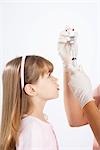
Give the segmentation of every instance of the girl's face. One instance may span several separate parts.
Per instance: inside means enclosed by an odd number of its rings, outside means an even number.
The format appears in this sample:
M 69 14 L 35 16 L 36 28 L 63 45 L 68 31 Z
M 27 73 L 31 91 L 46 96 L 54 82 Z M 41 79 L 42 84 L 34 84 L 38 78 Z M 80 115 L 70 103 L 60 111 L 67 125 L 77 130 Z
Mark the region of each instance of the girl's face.
M 38 81 L 35 86 L 35 90 L 37 94 L 38 97 L 45 100 L 54 99 L 58 97 L 59 91 L 59 85 L 57 83 L 57 79 L 49 73 L 45 73 L 44 76 L 40 76 L 39 80 Z

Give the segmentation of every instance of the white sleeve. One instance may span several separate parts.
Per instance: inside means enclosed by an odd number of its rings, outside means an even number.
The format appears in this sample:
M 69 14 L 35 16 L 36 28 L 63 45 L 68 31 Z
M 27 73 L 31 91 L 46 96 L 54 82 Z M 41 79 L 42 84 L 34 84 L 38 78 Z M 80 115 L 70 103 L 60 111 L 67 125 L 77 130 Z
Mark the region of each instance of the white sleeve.
M 41 130 L 41 129 L 34 125 L 29 125 L 31 126 L 26 126 L 28 127 L 24 129 L 21 133 L 19 137 L 18 142 L 16 145 L 16 150 L 44 150 L 43 145 L 44 145 L 43 136 Z
M 99 84 L 95 90 L 94 89 L 93 96 L 96 97 L 100 97 L 100 86 Z

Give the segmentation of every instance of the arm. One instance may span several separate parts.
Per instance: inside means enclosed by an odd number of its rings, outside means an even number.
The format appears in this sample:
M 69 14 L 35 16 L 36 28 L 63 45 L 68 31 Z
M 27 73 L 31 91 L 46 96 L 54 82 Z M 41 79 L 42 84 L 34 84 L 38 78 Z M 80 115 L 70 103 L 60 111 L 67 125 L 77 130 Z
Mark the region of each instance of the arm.
M 70 75 L 71 77 L 70 70 L 67 68 L 73 64 L 74 68 L 76 66 L 75 64 L 77 63 L 73 62 L 73 58 L 77 58 L 77 54 L 78 50 L 76 39 L 77 39 L 77 35 L 76 31 L 71 28 L 67 28 L 67 32 L 66 29 L 60 33 L 58 43 L 58 51 L 63 63 L 64 71 L 64 103 L 66 115 L 70 126 L 77 127 L 75 126 L 80 126 L 86 124 L 87 124 L 87 120 L 85 116 L 84 115 L 83 111 L 80 106 L 77 100 L 75 99 L 77 99 L 74 95 L 72 91 L 68 85 L 68 81 L 70 80 Z M 72 37 L 73 35 L 73 39 Z
M 83 108 L 88 119 L 88 121 L 95 136 L 97 140 L 99 145 L 100 145 L 100 112 L 95 103 L 96 102 L 91 101 L 85 105 L 84 108 Z
M 100 145 L 100 115 L 99 106 L 97 107 L 94 100 L 93 101 L 92 92 L 92 88 L 91 83 L 88 77 L 83 71 L 79 70 L 75 71 L 74 71 L 72 75 L 71 73 L 71 77 L 68 83 L 71 88 L 71 89 L 76 97 L 77 97 L 77 99 L 82 109 L 83 109 L 86 116 L 88 120 L 88 124 L 89 123 L 92 130 L 96 138 L 99 145 Z
M 77 100 L 72 91 L 68 85 L 67 81 L 68 79 L 68 73 L 64 72 L 64 103 L 65 109 L 69 124 L 71 125 L 69 126 L 76 126 L 74 127 L 84 125 L 88 123 L 89 123 L 94 134 L 97 140 L 99 145 L 100 145 L 100 112 L 96 105 L 94 101 L 92 101 L 86 104 L 83 108 L 82 110 Z M 100 105 L 97 106 L 100 108 Z
M 81 126 L 87 124 L 88 124 L 88 120 L 84 109 L 81 109 L 80 105 L 77 99 L 72 91 L 68 85 L 68 83 L 70 79 L 70 72 L 66 72 L 66 70 L 64 70 L 64 85 L 63 83 L 64 87 L 64 105 L 67 118 L 70 126 L 74 127 Z M 95 103 L 99 110 L 100 108 L 100 84 L 95 90 L 93 94 L 94 95 Z
M 88 123 L 88 121 L 85 115 L 84 114 L 83 108 L 82 110 L 78 101 L 77 100 L 77 99 L 68 85 L 68 82 L 70 78 L 70 72 L 66 72 L 66 70 L 64 70 L 64 105 L 67 118 L 70 126 L 75 127 L 84 125 Z
M 64 98 L 65 110 L 68 117 L 68 120 L 71 126 L 73 126 L 73 124 L 76 126 L 82 125 L 87 123 L 87 122 L 89 123 L 98 142 L 100 145 L 100 114 L 98 109 L 96 105 L 95 104 L 92 94 L 92 86 L 90 81 L 86 74 L 81 70 L 75 66 L 73 64 L 73 59 L 71 58 L 75 58 L 76 61 L 77 55 L 76 47 L 72 48 L 74 46 L 75 40 L 73 44 L 70 43 L 71 39 L 69 41 L 66 36 L 66 32 L 62 33 L 64 34 L 61 34 L 59 39 L 58 46 L 58 51 L 63 63 L 64 69 L 65 67 L 64 76 Z M 74 49 L 75 53 L 74 57 L 73 56 L 73 51 Z M 68 70 L 70 70 L 70 74 L 68 74 Z M 69 37 L 70 39 L 70 34 Z M 85 112 L 85 116 L 84 114 Z M 78 115 L 78 119 L 77 117 Z M 87 116 L 87 120 L 86 118 Z M 94 120 L 96 121 L 93 121 Z

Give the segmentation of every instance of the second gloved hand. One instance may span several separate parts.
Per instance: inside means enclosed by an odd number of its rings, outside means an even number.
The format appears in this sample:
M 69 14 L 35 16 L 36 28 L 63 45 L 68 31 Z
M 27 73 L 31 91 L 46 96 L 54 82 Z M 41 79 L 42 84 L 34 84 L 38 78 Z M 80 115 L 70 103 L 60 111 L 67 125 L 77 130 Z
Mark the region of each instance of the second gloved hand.
M 78 70 L 72 70 L 71 77 L 69 83 L 68 83 L 72 90 L 74 94 L 78 99 L 81 107 L 82 108 L 89 102 L 93 100 L 94 100 L 92 96 L 92 87 L 91 82 L 89 78 L 81 69 L 76 69 Z

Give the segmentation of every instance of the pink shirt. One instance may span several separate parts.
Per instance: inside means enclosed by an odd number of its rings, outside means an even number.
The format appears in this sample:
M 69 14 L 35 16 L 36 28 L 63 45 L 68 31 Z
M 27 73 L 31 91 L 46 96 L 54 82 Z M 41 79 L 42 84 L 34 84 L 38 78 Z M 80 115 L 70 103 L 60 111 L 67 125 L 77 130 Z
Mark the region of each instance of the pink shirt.
M 52 127 L 50 123 L 45 122 L 35 117 L 31 116 L 28 116 L 23 119 L 22 120 L 18 142 L 16 144 L 16 150 L 58 150 L 58 145 L 57 141 L 56 136 Z
M 93 96 L 94 94 L 94 98 L 95 96 L 97 100 L 96 99 L 96 104 L 99 105 L 100 105 L 100 84 L 95 90 Z M 93 150 L 100 150 L 100 147 L 97 142 L 96 139 L 94 139 Z M 100 109 L 100 108 L 99 107 L 99 109 Z

